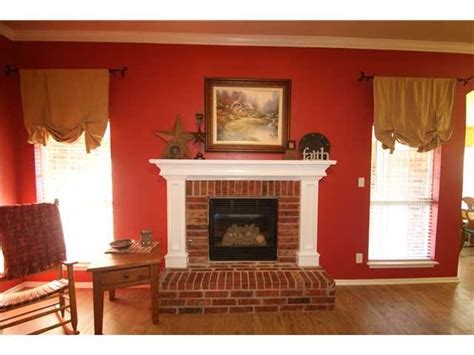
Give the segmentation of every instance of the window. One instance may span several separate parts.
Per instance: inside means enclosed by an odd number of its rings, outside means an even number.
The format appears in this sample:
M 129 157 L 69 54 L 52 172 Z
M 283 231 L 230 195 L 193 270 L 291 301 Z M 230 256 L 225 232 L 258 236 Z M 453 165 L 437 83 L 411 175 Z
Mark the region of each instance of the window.
M 4 273 L 5 272 L 4 265 L 4 260 L 3 253 L 1 247 L 0 248 L 0 275 Z
M 369 260 L 373 261 L 382 260 L 390 261 L 401 260 L 430 260 L 432 255 L 433 215 L 434 202 L 433 197 L 433 176 L 434 152 L 418 153 L 415 149 L 398 143 L 394 152 L 390 154 L 389 150 L 382 149 L 382 145 L 373 134 L 372 149 L 370 218 L 369 235 Z
M 474 91 L 471 91 L 466 97 L 466 133 L 464 153 L 464 165 L 463 188 L 463 197 L 474 197 Z
M 81 262 L 90 262 L 104 251 L 108 242 L 113 240 L 112 180 L 111 171 L 110 133 L 108 127 L 100 146 L 87 155 L 85 147 L 84 134 L 73 144 L 59 143 L 50 138 L 47 146 L 35 145 L 35 159 L 37 190 L 37 202 L 51 202 L 59 198 L 59 206 L 67 251 L 68 259 Z

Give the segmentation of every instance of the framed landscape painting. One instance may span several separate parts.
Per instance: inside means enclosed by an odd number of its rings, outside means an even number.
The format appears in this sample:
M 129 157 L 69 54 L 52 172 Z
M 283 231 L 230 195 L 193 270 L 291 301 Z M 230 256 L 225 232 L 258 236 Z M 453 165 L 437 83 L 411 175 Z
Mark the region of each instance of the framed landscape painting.
M 287 147 L 289 129 L 291 86 L 291 80 L 251 79 L 205 78 L 205 106 L 207 130 L 206 151 L 262 152 L 284 152 Z

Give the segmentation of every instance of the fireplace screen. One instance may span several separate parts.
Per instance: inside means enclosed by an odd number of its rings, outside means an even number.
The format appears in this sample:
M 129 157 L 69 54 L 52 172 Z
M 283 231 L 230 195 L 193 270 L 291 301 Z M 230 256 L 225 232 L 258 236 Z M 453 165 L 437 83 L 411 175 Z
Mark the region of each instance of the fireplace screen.
M 278 203 L 277 199 L 271 198 L 214 198 L 209 200 L 209 232 L 210 260 L 276 260 L 277 256 L 277 229 Z

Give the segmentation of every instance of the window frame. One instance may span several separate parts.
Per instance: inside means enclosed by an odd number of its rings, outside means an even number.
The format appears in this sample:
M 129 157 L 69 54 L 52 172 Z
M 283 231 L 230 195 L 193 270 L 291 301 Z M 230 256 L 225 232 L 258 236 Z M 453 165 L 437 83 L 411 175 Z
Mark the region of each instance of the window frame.
M 50 162 L 50 158 L 48 155 L 48 146 L 44 147 L 35 143 L 34 148 L 34 159 L 36 192 L 36 199 L 38 203 L 45 202 L 52 202 L 51 200 L 52 196 L 48 196 L 47 190 L 49 182 L 47 180 L 50 175 L 50 170 L 49 166 Z M 99 239 L 97 246 L 98 250 L 97 257 L 105 251 L 108 243 L 114 239 L 114 216 L 113 193 L 113 180 L 111 134 L 110 121 L 108 125 L 102 141 L 103 144 L 105 139 L 107 139 L 108 151 L 108 158 L 110 166 L 110 177 L 106 177 L 110 180 L 110 200 L 106 199 L 107 205 L 110 201 L 110 227 L 110 237 L 107 232 L 107 237 Z M 85 258 L 79 257 L 73 261 L 78 261 L 77 270 L 85 270 L 87 267 L 96 257 L 90 258 L 92 260 L 82 260 Z M 63 230 L 64 230 L 66 246 L 68 246 L 68 238 L 66 232 L 65 223 L 63 218 Z M 80 144 L 84 139 L 84 132 L 77 141 L 72 144 Z M 59 201 L 59 208 L 61 213 L 62 200 L 60 196 L 55 196 Z M 84 149 L 84 154 L 86 151 L 85 145 L 78 145 L 79 149 Z M 68 259 L 72 259 L 69 255 L 74 252 L 68 252 Z M 74 151 L 68 151 L 68 154 L 74 154 Z M 103 145 L 95 149 L 101 149 Z M 90 154 L 98 153 L 93 151 Z M 100 250 L 98 247 L 100 243 Z
M 425 258 L 402 259 L 404 258 L 392 259 L 370 258 L 371 230 L 372 206 L 377 205 L 389 205 L 391 201 L 372 201 L 372 184 L 374 164 L 373 154 L 374 150 L 373 144 L 380 144 L 372 131 L 371 151 L 370 174 L 371 181 L 369 187 L 369 229 L 367 254 L 368 260 L 366 264 L 370 268 L 376 269 L 397 268 L 431 268 L 440 263 L 435 260 L 435 245 L 437 229 L 437 218 L 439 187 L 439 169 L 441 148 L 437 148 L 432 152 L 433 156 L 430 160 L 431 182 L 431 198 L 424 200 L 417 201 L 407 200 L 393 201 L 393 205 L 399 205 L 408 206 L 411 204 L 419 204 L 425 202 L 431 209 L 428 215 L 429 219 L 425 222 L 429 225 L 427 238 L 430 245 L 428 252 L 429 255 Z

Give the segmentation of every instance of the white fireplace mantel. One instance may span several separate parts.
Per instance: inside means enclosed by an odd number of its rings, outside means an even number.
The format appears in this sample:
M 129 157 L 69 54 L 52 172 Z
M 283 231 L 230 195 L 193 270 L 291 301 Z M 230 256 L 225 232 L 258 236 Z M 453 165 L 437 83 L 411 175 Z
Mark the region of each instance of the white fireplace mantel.
M 337 162 L 333 160 L 318 160 L 314 161 L 294 160 L 188 160 L 150 159 L 149 162 L 156 165 L 160 170 L 160 175 L 167 179 L 167 214 L 168 252 L 165 258 L 167 268 L 186 268 L 188 264 L 188 254 L 186 248 L 186 221 L 185 180 L 295 180 L 300 181 L 300 231 L 298 261 L 298 266 L 319 266 L 319 255 L 317 251 L 318 200 L 319 180 L 327 175 L 326 170 Z

